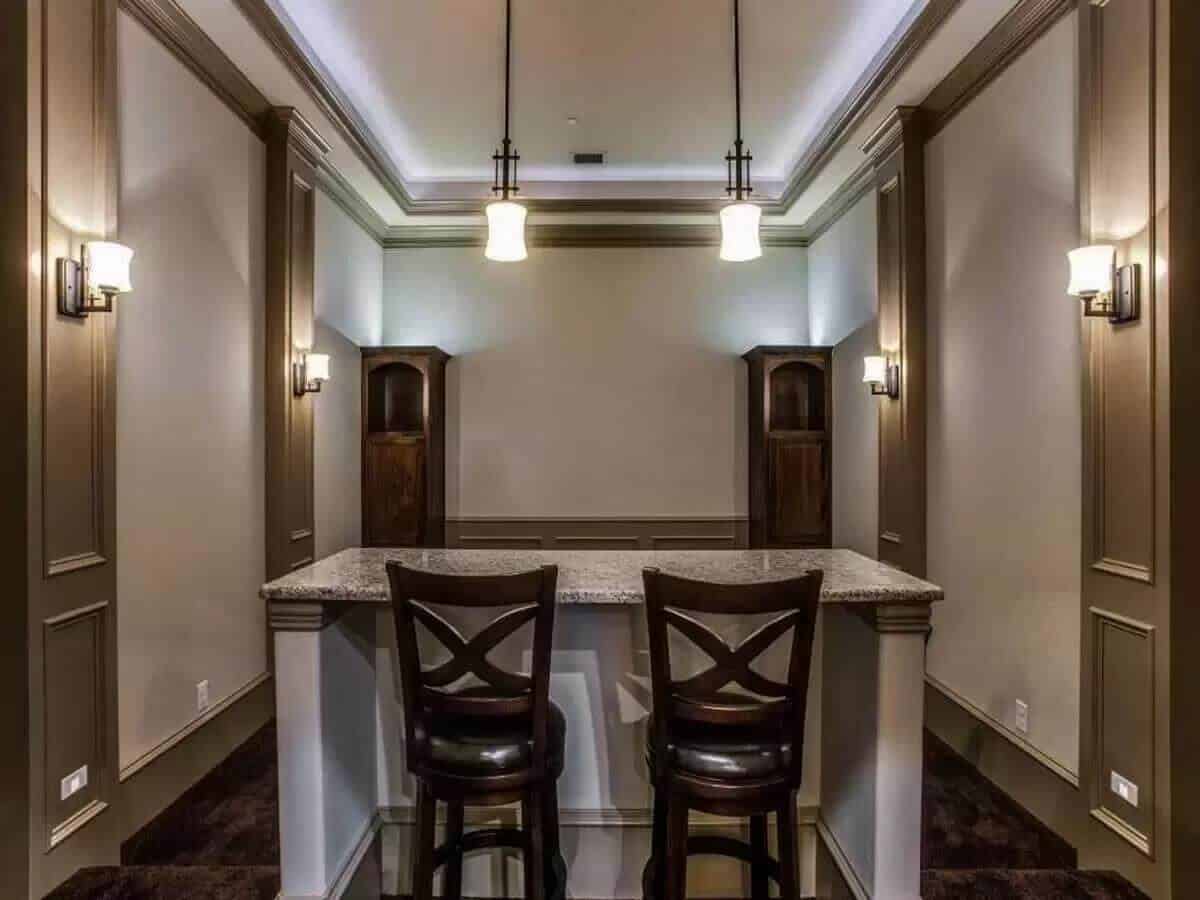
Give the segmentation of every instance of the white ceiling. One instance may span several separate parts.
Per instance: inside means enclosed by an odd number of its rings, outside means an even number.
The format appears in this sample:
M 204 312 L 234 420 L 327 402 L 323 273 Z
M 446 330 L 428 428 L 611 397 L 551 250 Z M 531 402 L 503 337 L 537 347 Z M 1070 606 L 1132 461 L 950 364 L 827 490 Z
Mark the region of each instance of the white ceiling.
M 514 0 L 513 137 L 522 157 L 522 183 L 562 183 L 561 192 L 584 197 L 637 193 L 677 196 L 719 196 L 725 177 L 723 156 L 733 137 L 732 0 Z M 502 135 L 503 0 L 273 0 L 385 146 L 416 196 L 477 196 L 491 177 L 490 154 Z M 927 0 L 742 0 L 744 134 L 755 157 L 754 176 L 762 194 L 777 194 L 793 165 L 909 11 Z M 581 169 L 570 163 L 574 151 L 605 151 L 608 165 Z

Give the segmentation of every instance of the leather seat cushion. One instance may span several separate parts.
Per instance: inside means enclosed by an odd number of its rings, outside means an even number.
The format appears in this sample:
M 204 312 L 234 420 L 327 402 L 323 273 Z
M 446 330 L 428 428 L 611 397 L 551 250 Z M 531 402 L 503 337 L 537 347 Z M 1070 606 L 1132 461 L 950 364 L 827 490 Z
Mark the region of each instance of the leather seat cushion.
M 760 730 L 709 726 L 702 728 L 684 726 L 673 729 L 667 748 L 671 767 L 696 776 L 717 780 L 740 781 L 756 780 L 787 775 L 793 762 L 793 750 L 791 742 Z M 651 735 L 648 753 L 653 769 L 654 741 Z
M 525 716 L 510 718 L 476 717 L 443 717 L 434 717 L 428 733 L 418 727 L 417 744 L 424 748 L 424 761 L 432 767 L 456 774 L 477 775 L 490 775 L 522 770 L 532 766 L 533 744 L 530 718 Z M 565 717 L 557 705 L 550 703 L 548 758 L 552 769 L 562 758 L 566 731 Z

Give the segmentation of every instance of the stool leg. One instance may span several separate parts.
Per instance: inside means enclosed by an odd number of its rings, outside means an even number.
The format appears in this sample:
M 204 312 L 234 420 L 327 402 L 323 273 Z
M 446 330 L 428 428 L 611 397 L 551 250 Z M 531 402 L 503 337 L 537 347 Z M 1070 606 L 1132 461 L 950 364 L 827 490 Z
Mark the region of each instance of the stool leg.
M 541 789 L 536 789 L 527 794 L 522 802 L 522 817 L 526 840 L 526 848 L 524 858 L 525 892 L 525 900 L 545 900 L 546 879 L 545 875 L 546 867 L 544 832 L 544 803 Z
M 688 829 L 688 809 L 686 800 L 681 794 L 671 793 L 668 800 L 666 850 L 663 862 L 665 881 L 663 900 L 686 900 L 687 851 Z
M 799 882 L 795 804 L 795 794 L 789 792 L 784 802 L 777 811 L 777 834 L 779 849 L 778 854 L 780 869 L 780 900 L 799 900 Z
M 665 881 L 664 877 L 666 862 L 668 792 L 659 783 L 654 786 L 651 853 L 654 869 L 652 875 L 653 897 L 648 900 L 659 900 L 664 897 Z
M 412 892 L 414 900 L 432 900 L 433 888 L 435 836 L 436 802 L 431 790 L 424 782 L 418 781 L 418 787 L 416 811 L 416 824 L 413 849 L 414 859 Z
M 545 830 L 545 845 L 546 863 L 545 868 L 547 885 L 551 884 L 557 862 L 561 855 L 561 847 L 559 829 L 559 816 L 557 780 L 550 780 L 543 794 L 544 802 L 544 815 L 543 822 Z
M 454 849 L 446 863 L 443 894 L 445 900 L 462 900 L 462 880 L 463 858 L 461 843 L 463 837 L 465 812 L 464 805 L 461 801 L 450 801 L 448 805 L 447 815 L 446 842 Z
M 751 844 L 755 859 L 751 866 L 752 889 L 751 894 L 752 900 L 768 900 L 769 894 L 769 881 L 766 867 L 763 863 L 768 855 L 767 815 L 753 815 L 750 820 Z

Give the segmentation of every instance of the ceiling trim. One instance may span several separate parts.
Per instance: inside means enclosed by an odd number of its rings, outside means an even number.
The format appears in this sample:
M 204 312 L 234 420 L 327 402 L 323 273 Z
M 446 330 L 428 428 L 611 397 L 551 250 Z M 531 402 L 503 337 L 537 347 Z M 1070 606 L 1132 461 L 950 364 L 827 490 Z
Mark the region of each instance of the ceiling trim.
M 926 140 L 935 136 L 976 96 L 995 79 L 1036 40 L 1061 18 L 1076 7 L 1076 0 L 1020 0 L 968 53 L 930 93 L 921 104 Z
M 872 160 L 866 159 L 852 175 L 831 195 L 829 199 L 810 216 L 803 226 L 807 240 L 810 245 L 814 243 L 831 228 L 864 197 L 872 190 L 875 184 L 874 166 Z
M 345 178 L 343 174 L 326 158 L 318 168 L 318 186 L 353 220 L 382 247 L 388 232 L 388 225 L 383 219 Z
M 284 13 L 268 0 L 234 0 L 239 8 L 332 122 L 402 210 L 409 216 L 434 215 L 482 215 L 486 199 L 419 199 L 412 196 L 399 169 L 381 143 Z M 793 169 L 781 197 L 759 202 L 766 216 L 785 214 L 853 131 L 962 0 L 929 0 L 924 8 L 907 16 Z M 679 214 L 712 215 L 728 202 L 723 199 L 634 198 L 524 198 L 523 203 L 534 213 L 575 214 L 600 213 Z
M 139 22 L 183 64 L 221 99 L 261 139 L 266 139 L 265 117 L 272 107 L 271 103 L 224 52 L 187 14 L 175 0 L 120 0 L 120 7 Z
M 527 244 L 533 247 L 614 248 L 627 247 L 718 247 L 722 238 L 718 225 L 668 224 L 534 224 L 526 228 Z M 389 228 L 383 243 L 385 249 L 417 249 L 484 246 L 488 232 L 484 225 L 440 225 L 436 226 L 401 226 Z M 808 241 L 803 226 L 778 226 L 764 225 L 761 230 L 761 239 L 764 246 L 777 247 L 807 247 Z
M 930 0 L 923 9 L 910 13 L 896 30 L 848 95 L 838 107 L 793 169 L 779 201 L 784 210 L 788 210 L 811 184 L 824 167 L 902 73 L 908 64 L 923 48 L 949 16 L 960 4 L 962 0 Z

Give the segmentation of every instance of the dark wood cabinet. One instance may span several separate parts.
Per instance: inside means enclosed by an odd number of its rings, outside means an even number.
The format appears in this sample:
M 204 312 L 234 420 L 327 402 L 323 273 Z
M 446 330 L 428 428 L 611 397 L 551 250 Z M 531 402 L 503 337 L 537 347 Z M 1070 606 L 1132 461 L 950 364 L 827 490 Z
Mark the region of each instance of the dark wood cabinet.
M 831 542 L 832 508 L 831 352 L 830 348 L 758 346 L 744 355 L 749 368 L 749 497 L 750 543 L 752 547 L 829 547 Z
M 444 546 L 445 534 L 445 368 L 450 355 L 435 347 L 379 347 L 363 349 L 363 475 L 362 479 L 363 543 L 367 546 Z

